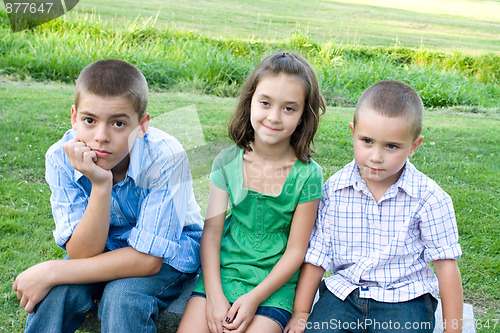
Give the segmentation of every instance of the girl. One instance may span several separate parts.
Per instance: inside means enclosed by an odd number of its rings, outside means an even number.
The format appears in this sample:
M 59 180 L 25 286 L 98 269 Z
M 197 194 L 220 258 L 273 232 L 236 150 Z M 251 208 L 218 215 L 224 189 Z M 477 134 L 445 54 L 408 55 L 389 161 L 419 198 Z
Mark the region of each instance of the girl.
M 320 166 L 310 158 L 312 152 L 311 145 L 318 126 L 320 111 L 325 112 L 325 106 L 313 69 L 301 56 L 287 53 L 276 53 L 265 58 L 252 73 L 245 84 L 238 106 L 229 126 L 229 135 L 237 144 L 222 151 L 214 161 L 205 224 L 201 242 L 202 274 L 184 313 L 178 332 L 184 333 L 201 332 L 237 332 L 282 332 L 290 318 L 299 268 L 303 261 L 316 215 L 318 200 L 321 196 L 322 174 Z M 231 213 L 226 217 L 228 201 L 231 205 Z

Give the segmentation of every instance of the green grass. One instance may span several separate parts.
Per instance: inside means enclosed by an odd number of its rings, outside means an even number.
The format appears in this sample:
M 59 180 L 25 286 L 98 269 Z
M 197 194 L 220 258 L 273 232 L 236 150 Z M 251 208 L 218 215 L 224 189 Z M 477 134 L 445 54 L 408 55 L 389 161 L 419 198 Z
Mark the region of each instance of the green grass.
M 439 107 L 455 105 L 498 106 L 497 97 L 500 93 L 500 56 L 490 53 L 478 56 L 463 55 L 458 51 L 448 55 L 422 48 L 415 50 L 401 47 L 387 48 L 349 47 L 343 48 L 331 42 L 319 43 L 303 31 L 296 31 L 289 39 L 275 42 L 264 42 L 209 38 L 176 30 L 158 28 L 152 20 L 146 20 L 120 25 L 101 20 L 95 14 L 72 19 L 71 15 L 62 19 L 58 19 L 29 31 L 13 34 L 6 26 L 7 18 L 5 13 L 0 13 L 0 72 L 21 79 L 28 77 L 41 81 L 52 80 L 72 83 L 84 66 L 96 60 L 113 57 L 133 62 L 145 75 L 153 89 L 198 92 L 220 96 L 237 96 L 239 88 L 249 73 L 265 55 L 278 50 L 294 50 L 304 55 L 316 69 L 323 93 L 329 105 L 348 106 L 354 105 L 363 90 L 374 82 L 384 79 L 396 79 L 411 83 L 419 93 L 427 107 Z
M 181 29 L 214 38 L 222 37 L 229 39 L 267 41 L 277 41 L 290 38 L 297 29 L 307 31 L 314 41 L 321 43 L 333 41 L 335 44 L 391 47 L 397 44 L 416 49 L 422 47 L 440 50 L 459 50 L 471 54 L 494 52 L 500 52 L 500 30 L 497 14 L 500 10 L 500 3 L 491 1 L 459 1 L 435 0 L 376 1 L 370 0 L 346 1 L 317 0 L 313 1 L 291 0 L 277 0 L 271 1 L 255 0 L 208 0 L 190 1 L 160 0 L 127 2 L 127 6 L 123 6 L 123 1 L 109 0 L 105 2 L 93 0 L 79 2 L 78 8 L 86 13 L 94 10 L 104 18 L 113 18 L 115 22 L 132 21 L 139 15 L 143 17 L 157 17 L 159 28 L 166 26 Z
M 25 314 L 11 289 L 12 282 L 16 275 L 30 266 L 41 261 L 62 256 L 62 252 L 55 244 L 52 237 L 53 224 L 49 202 L 50 191 L 44 180 L 44 153 L 53 142 L 57 141 L 70 126 L 70 107 L 73 97 L 72 85 L 50 84 L 34 82 L 12 82 L 2 78 L 0 82 L 0 130 L 3 134 L 0 138 L 0 241 L 0 331 L 21 332 L 25 321 Z M 412 160 L 417 167 L 437 181 L 453 197 L 464 256 L 459 261 L 464 286 L 465 300 L 475 306 L 475 314 L 482 320 L 498 319 L 500 315 L 500 266 L 498 260 L 500 253 L 500 215 L 498 211 L 500 170 L 498 156 L 499 128 L 500 122 L 498 110 L 488 109 L 467 109 L 460 108 L 426 112 L 423 131 L 425 139 Z M 204 145 L 189 150 L 197 200 L 204 211 L 206 207 L 211 159 L 219 150 L 231 144 L 226 131 L 226 122 L 236 103 L 236 99 L 178 92 L 164 93 L 153 92 L 150 96 L 149 110 L 155 123 L 161 126 L 163 117 L 182 108 L 194 109 L 199 117 L 204 138 Z M 353 108 L 329 108 L 321 122 L 316 138 L 317 153 L 314 157 L 323 168 L 325 179 L 352 159 L 352 145 L 348 123 L 352 117 Z M 189 145 L 191 133 L 178 132 L 180 142 Z

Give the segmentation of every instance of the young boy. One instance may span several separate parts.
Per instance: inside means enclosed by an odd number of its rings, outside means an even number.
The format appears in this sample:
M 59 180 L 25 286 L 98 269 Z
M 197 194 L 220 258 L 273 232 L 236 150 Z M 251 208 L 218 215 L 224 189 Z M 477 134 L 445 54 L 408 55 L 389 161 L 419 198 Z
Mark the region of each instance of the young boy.
M 408 160 L 423 140 L 420 134 L 422 126 L 423 104 L 417 93 L 409 85 L 395 81 L 382 81 L 371 86 L 362 94 L 355 110 L 354 121 L 350 126 L 353 135 L 354 160 L 331 177 L 324 185 L 316 222 L 298 284 L 293 317 L 288 326 L 286 332 L 371 332 L 432 332 L 434 328 L 434 312 L 436 308 L 438 292 L 441 294 L 445 332 L 461 331 L 463 297 L 460 273 L 455 260 L 461 256 L 456 223 L 451 199 L 435 182 L 417 170 Z M 325 278 L 320 287 L 320 298 L 309 315 L 316 290 L 324 272 L 333 268 L 333 275 Z M 431 261 L 435 269 L 437 278 L 429 265 Z
M 74 332 L 85 320 L 85 313 L 95 306 L 93 298 L 100 295 L 99 315 L 103 332 L 154 332 L 159 310 L 163 309 L 177 297 L 184 281 L 194 275 L 199 266 L 199 243 L 202 227 L 200 210 L 194 199 L 187 155 L 176 139 L 154 128 L 148 128 L 150 116 L 146 111 L 148 90 L 145 78 L 135 66 L 120 60 L 104 60 L 93 63 L 82 70 L 76 82 L 75 101 L 71 111 L 72 128 L 46 153 L 46 179 L 52 191 L 51 202 L 56 227 L 54 232 L 55 242 L 67 252 L 66 260 L 47 261 L 29 268 L 18 276 L 13 285 L 21 304 L 29 314 L 25 332 Z

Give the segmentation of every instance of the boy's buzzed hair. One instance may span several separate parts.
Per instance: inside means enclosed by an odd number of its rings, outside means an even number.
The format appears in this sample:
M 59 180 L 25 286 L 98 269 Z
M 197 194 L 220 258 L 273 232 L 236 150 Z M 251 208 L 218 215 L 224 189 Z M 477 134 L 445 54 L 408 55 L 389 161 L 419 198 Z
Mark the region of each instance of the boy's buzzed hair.
M 102 97 L 122 97 L 126 99 L 131 103 L 141 120 L 146 111 L 148 100 L 148 89 L 147 82 L 142 72 L 133 65 L 125 61 L 116 59 L 107 59 L 94 62 L 83 69 L 78 77 L 75 87 L 75 106 L 77 110 L 81 94 L 93 94 Z
M 423 115 L 424 109 L 422 101 L 417 92 L 408 84 L 398 81 L 385 80 L 375 83 L 363 92 L 357 103 L 354 115 L 354 126 L 355 126 L 360 113 L 364 109 L 369 108 L 382 115 L 389 117 L 403 117 L 408 121 L 413 130 L 414 140 L 420 135 L 422 128 Z

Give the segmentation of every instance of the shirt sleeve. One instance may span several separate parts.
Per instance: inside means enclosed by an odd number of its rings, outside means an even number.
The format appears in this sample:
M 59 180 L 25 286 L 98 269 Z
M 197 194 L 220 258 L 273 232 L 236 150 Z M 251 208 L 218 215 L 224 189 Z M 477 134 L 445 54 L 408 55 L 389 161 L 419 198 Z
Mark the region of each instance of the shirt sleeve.
M 142 171 L 147 173 L 153 171 L 157 174 L 147 176 L 154 177 L 149 192 L 142 202 L 136 226 L 131 231 L 127 240 L 129 245 L 140 252 L 167 259 L 173 259 L 180 254 L 180 246 L 179 241 L 185 224 L 188 211 L 187 205 L 190 200 L 192 183 L 187 156 L 183 149 L 179 149 L 173 156 L 164 156 L 156 160 L 155 163 L 162 163 L 161 168 L 154 164 L 151 169 Z
M 322 194 L 322 187 L 323 179 L 322 170 L 320 166 L 313 162 L 310 163 L 314 163 L 315 168 L 310 174 L 303 187 L 300 193 L 298 203 L 302 203 L 310 201 L 316 199 L 321 198 Z
M 242 149 L 234 145 L 221 151 L 216 157 L 212 165 L 212 169 L 210 177 L 212 183 L 219 188 L 227 191 L 229 184 L 228 176 L 234 179 L 238 175 L 242 173 L 241 158 L 242 160 Z
M 224 160 L 220 154 L 215 158 L 215 159 L 212 166 L 212 170 L 210 175 L 210 179 L 213 184 L 219 188 L 225 190 L 227 190 L 226 186 L 227 184 L 225 172 L 224 167 L 225 167 L 224 162 Z
M 326 272 L 330 271 L 333 265 L 332 245 L 330 235 L 330 217 L 328 213 L 330 202 L 326 188 L 323 192 L 323 198 L 320 199 L 318 209 L 318 213 L 310 239 L 308 250 L 307 250 L 304 262 L 323 267 Z
M 55 224 L 55 229 L 53 232 L 56 244 L 65 250 L 65 245 L 70 238 L 75 228 L 82 218 L 88 203 L 88 195 L 83 188 L 74 181 L 74 169 L 68 167 L 64 161 L 64 151 L 59 150 L 46 155 L 46 169 L 45 178 L 51 190 L 51 194 L 50 201 Z
M 450 196 L 440 189 L 434 193 L 431 193 L 423 205 L 420 214 L 420 223 L 421 235 L 425 246 L 424 257 L 427 262 L 444 259 L 458 259 L 461 255 L 461 248 L 458 242 L 458 232 L 453 205 Z

